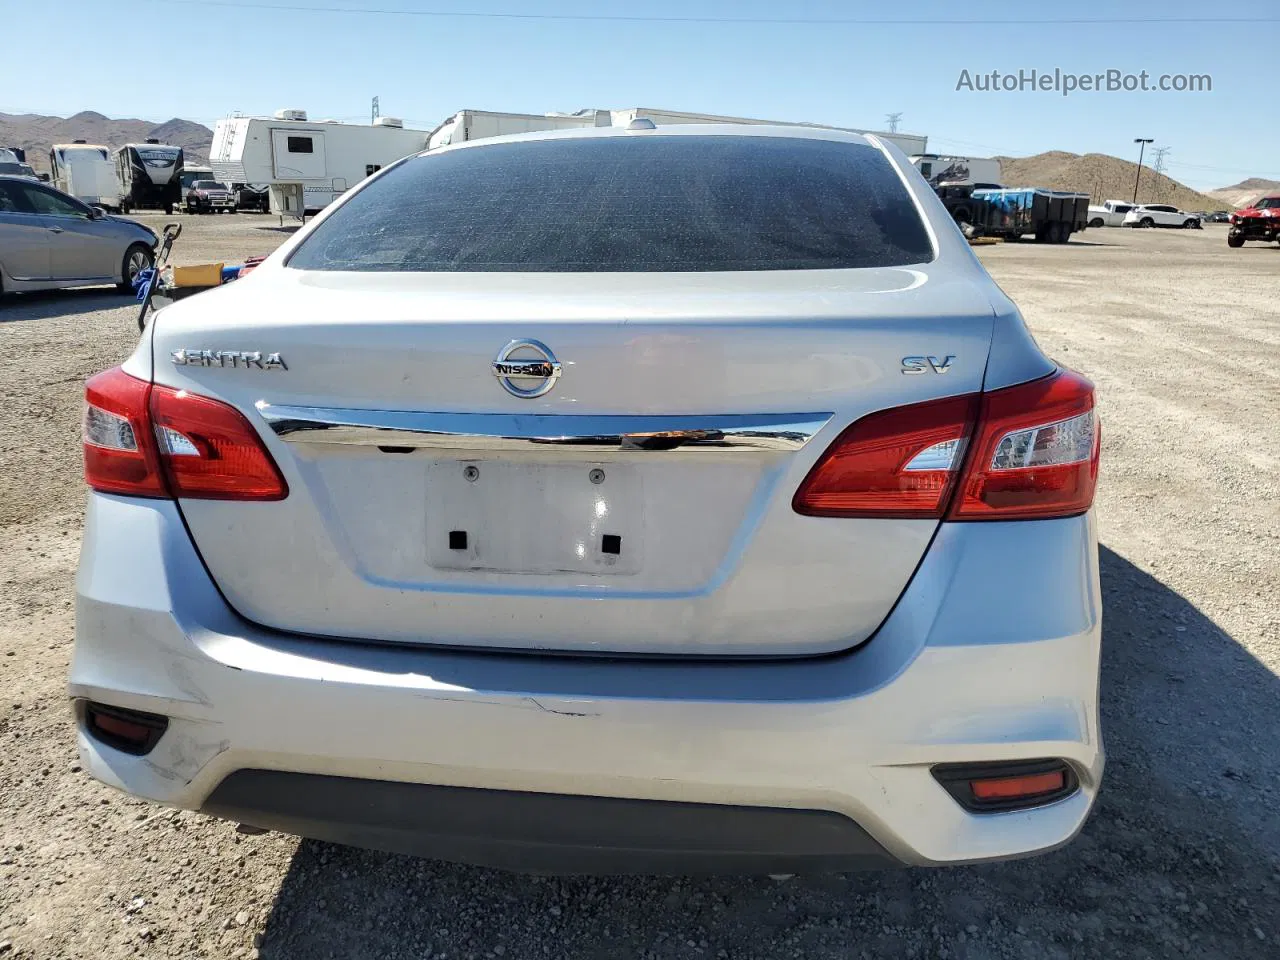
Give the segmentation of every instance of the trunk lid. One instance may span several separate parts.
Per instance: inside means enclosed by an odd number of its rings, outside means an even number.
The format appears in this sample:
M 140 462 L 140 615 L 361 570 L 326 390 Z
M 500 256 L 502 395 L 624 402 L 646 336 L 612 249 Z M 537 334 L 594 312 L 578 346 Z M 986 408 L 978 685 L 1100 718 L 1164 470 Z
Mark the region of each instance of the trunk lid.
M 937 526 L 933 520 L 828 519 L 797 515 L 790 499 L 813 463 L 846 425 L 874 410 L 980 390 L 992 332 L 992 309 L 977 271 L 927 268 L 703 274 L 360 274 L 300 271 L 269 264 L 243 280 L 168 308 L 154 322 L 155 380 L 234 404 L 257 426 L 291 487 L 286 500 L 263 503 L 182 500 L 181 509 L 209 570 L 229 602 L 248 619 L 282 630 L 347 638 L 492 648 L 681 655 L 784 655 L 828 652 L 853 646 L 874 632 L 909 581 Z M 538 341 L 554 354 L 560 375 L 541 396 L 517 396 L 545 385 L 517 364 L 493 371 L 500 350 L 521 339 Z M 944 375 L 902 376 L 906 356 L 953 357 Z M 509 360 L 528 361 L 551 364 L 535 347 L 516 346 Z

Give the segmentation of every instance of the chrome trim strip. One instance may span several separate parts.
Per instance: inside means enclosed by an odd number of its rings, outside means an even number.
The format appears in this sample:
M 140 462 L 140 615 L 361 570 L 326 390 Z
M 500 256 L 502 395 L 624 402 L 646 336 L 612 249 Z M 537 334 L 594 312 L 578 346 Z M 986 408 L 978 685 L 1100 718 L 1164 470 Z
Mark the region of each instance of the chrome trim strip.
M 794 451 L 803 447 L 833 417 L 831 412 L 741 415 L 564 415 L 418 412 L 290 406 L 258 401 L 257 410 L 277 437 L 290 442 L 487 451 L 531 449 L 546 445 L 577 448 L 583 452 L 689 450 L 762 451 Z

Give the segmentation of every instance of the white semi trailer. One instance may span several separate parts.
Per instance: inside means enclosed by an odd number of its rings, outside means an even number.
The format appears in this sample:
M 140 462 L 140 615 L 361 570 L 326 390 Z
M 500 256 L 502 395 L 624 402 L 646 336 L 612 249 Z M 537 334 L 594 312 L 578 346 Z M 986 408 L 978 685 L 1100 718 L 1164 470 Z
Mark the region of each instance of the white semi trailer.
M 545 115 L 473 110 L 462 110 L 452 115 L 433 130 L 429 135 L 428 148 L 433 149 L 453 144 L 491 137 L 548 130 L 558 130 L 610 125 L 608 111 L 584 111 L 573 114 L 549 114 Z
M 834 129 L 861 134 L 872 134 L 881 139 L 895 144 L 907 154 L 923 154 L 927 148 L 927 137 L 923 135 L 884 132 L 858 128 L 841 127 L 802 121 L 786 121 L 693 113 L 651 108 L 636 107 L 609 111 L 611 123 L 602 125 L 625 126 L 635 119 L 650 119 L 655 125 L 720 123 L 733 124 L 762 124 L 812 127 L 824 129 Z M 599 114 L 605 111 L 590 111 Z

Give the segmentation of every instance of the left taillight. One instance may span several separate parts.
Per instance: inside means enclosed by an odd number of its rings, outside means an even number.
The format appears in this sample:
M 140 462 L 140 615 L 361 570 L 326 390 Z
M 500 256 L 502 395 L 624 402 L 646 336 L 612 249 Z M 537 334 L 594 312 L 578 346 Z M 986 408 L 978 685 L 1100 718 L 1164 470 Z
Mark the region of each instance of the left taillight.
M 142 381 L 115 367 L 90 379 L 86 385 L 83 435 L 85 475 L 89 487 L 102 492 L 147 497 L 238 500 L 279 500 L 288 495 L 287 485 L 256 431 L 237 409 L 220 401 Z

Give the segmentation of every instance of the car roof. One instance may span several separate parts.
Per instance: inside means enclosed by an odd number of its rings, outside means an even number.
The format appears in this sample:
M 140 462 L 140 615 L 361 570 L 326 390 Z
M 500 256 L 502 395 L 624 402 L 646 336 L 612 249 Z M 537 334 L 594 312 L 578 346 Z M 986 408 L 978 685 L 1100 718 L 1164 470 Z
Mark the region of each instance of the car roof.
M 483 138 L 422 151 L 418 155 L 436 154 L 448 150 L 476 148 L 494 144 L 553 140 L 580 140 L 610 138 L 668 136 L 763 137 L 824 140 L 860 145 L 879 146 L 881 142 L 872 134 L 860 134 L 832 128 L 766 124 L 706 123 L 658 125 L 653 128 L 631 129 L 620 127 L 579 128 L 566 130 L 542 131 Z

